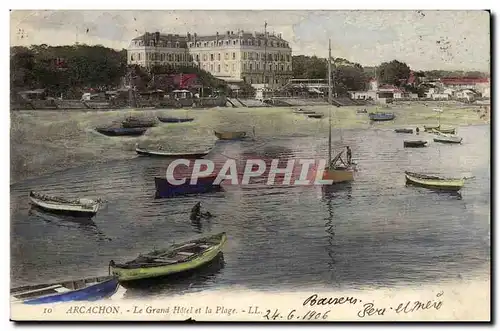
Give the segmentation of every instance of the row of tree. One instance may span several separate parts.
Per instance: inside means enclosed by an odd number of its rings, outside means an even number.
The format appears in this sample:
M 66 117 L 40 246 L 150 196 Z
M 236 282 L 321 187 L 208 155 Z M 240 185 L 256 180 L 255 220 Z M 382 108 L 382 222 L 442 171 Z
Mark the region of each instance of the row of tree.
M 445 77 L 488 77 L 488 74 L 477 71 L 447 71 L 443 70 L 421 71 L 415 71 L 413 74 L 415 78 L 414 82 L 409 81 L 412 70 L 406 63 L 395 60 L 388 62 L 384 62 L 375 67 L 363 67 L 358 63 L 354 63 L 342 58 L 332 58 L 332 73 L 333 85 L 338 95 L 346 95 L 348 90 L 362 90 L 366 89 L 371 78 L 376 78 L 379 84 L 389 84 L 405 88 L 411 92 L 422 94 L 424 87 L 417 86 L 422 77 L 430 79 L 437 79 Z M 293 77 L 307 79 L 325 79 L 328 75 L 328 63 L 327 59 L 310 56 L 299 55 L 292 58 Z
M 11 48 L 10 65 L 11 92 L 15 93 L 22 90 L 44 88 L 48 95 L 57 96 L 63 95 L 64 98 L 80 98 L 83 91 L 91 88 L 104 90 L 119 87 L 127 78 L 134 77 L 134 83 L 141 90 L 160 88 L 153 78 L 156 75 L 163 75 L 185 73 L 196 73 L 203 87 L 209 87 L 214 90 L 221 90 L 230 93 L 228 86 L 225 82 L 214 77 L 210 73 L 195 67 L 179 67 L 157 66 L 148 70 L 135 66 L 127 66 L 127 51 L 123 49 L 119 51 L 101 46 L 82 45 L 60 46 L 34 45 L 28 48 L 17 46 Z M 244 85 L 242 93 L 252 93 L 251 87 Z

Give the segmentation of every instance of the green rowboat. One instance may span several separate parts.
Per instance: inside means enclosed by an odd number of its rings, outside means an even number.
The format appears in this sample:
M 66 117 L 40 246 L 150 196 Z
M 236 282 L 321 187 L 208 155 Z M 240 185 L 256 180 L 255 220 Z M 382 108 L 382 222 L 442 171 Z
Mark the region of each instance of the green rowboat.
M 445 178 L 415 173 L 406 171 L 405 173 L 406 179 L 406 183 L 417 186 L 433 189 L 447 191 L 459 191 L 463 187 L 465 180 L 462 178 Z
M 119 281 L 130 281 L 165 276 L 188 271 L 198 268 L 210 262 L 219 254 L 227 240 L 226 232 L 223 232 L 218 234 L 174 245 L 165 249 L 153 251 L 144 255 L 140 255 L 134 260 L 121 264 L 117 264 L 113 261 L 110 262 L 110 270 L 112 274 L 118 277 Z

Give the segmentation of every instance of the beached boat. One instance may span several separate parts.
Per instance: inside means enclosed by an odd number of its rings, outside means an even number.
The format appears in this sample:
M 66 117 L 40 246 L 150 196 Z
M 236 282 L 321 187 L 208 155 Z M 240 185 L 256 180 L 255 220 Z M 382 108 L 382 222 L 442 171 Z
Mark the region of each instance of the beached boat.
M 396 133 L 413 133 L 413 129 L 409 128 L 398 128 L 394 130 Z
M 367 113 L 367 110 L 365 109 L 360 110 L 362 109 L 358 109 L 356 112 L 359 114 L 363 114 Z
M 168 123 L 179 123 L 190 122 L 194 120 L 194 118 L 184 118 L 168 117 L 164 117 L 158 116 L 158 120 L 161 122 Z
M 215 175 L 211 175 L 198 178 L 195 184 L 190 184 L 191 178 L 187 177 L 183 184 L 174 184 L 169 182 L 167 178 L 159 177 L 155 177 L 155 187 L 156 189 L 155 198 L 166 198 L 180 195 L 193 194 L 204 193 L 213 191 L 217 191 L 221 189 L 221 184 L 214 184 L 214 180 L 216 179 L 217 175 L 213 174 Z M 181 179 L 180 177 L 175 179 Z
M 218 256 L 227 240 L 226 232 L 223 232 L 218 234 L 173 245 L 168 248 L 160 250 L 155 250 L 144 255 L 140 255 L 134 260 L 121 264 L 110 261 L 110 269 L 112 274 L 118 277 L 120 282 L 135 281 L 143 279 L 166 276 L 183 272 L 191 271 L 201 267 L 209 263 Z
M 222 132 L 224 131 L 214 131 L 215 136 L 219 139 L 222 140 L 235 140 L 242 139 L 246 137 L 246 132 L 242 131 L 233 131 L 235 132 L 228 131 Z
M 109 136 L 140 136 L 144 134 L 147 130 L 147 128 L 130 128 L 112 127 L 106 128 L 108 127 L 102 127 L 100 128 L 96 128 L 96 131 L 102 134 Z
M 191 152 L 169 152 L 158 150 L 150 150 L 141 148 L 137 146 L 136 145 L 136 150 L 137 154 L 147 156 L 159 157 L 172 158 L 180 158 L 193 159 L 202 158 L 202 157 L 207 155 L 211 150 L 212 149 L 205 150 L 207 151 Z
M 337 154 L 333 159 L 331 158 L 332 138 L 331 132 L 332 122 L 332 114 L 331 107 L 329 109 L 329 119 L 328 154 L 328 160 L 329 164 L 325 168 L 323 172 L 323 180 L 332 180 L 332 184 L 336 184 L 349 182 L 354 180 L 354 168 L 353 164 L 346 164 L 341 158 L 343 151 Z M 328 87 L 329 85 L 328 94 L 328 101 L 331 106 L 332 102 L 332 89 L 331 50 L 331 42 L 329 39 L 329 51 L 328 74 Z M 342 134 L 341 137 L 342 140 Z
M 107 276 L 105 277 L 97 277 L 49 284 L 33 285 L 19 287 L 10 290 L 10 295 L 11 303 L 19 303 L 32 305 L 41 304 L 47 304 L 63 302 L 80 301 L 95 301 L 111 297 L 116 294 L 119 288 L 119 282 L 117 277 L 113 276 Z
M 322 114 L 309 114 L 308 117 L 311 118 L 320 119 L 324 117 L 324 115 Z
M 447 191 L 458 191 L 463 187 L 465 179 L 461 178 L 447 178 L 416 173 L 412 172 L 405 171 L 406 181 L 407 184 L 433 189 Z
M 143 119 L 132 117 L 127 117 L 121 124 L 123 128 L 146 128 L 155 126 L 156 124 L 155 120 L 149 119 Z
M 395 114 L 393 113 L 375 112 L 377 113 L 369 113 L 369 117 L 371 121 L 389 121 L 394 120 L 395 116 Z
M 427 141 L 419 140 L 412 140 L 408 141 L 404 141 L 404 147 L 407 148 L 413 148 L 426 147 Z
M 439 126 L 441 127 L 435 130 L 441 132 L 439 133 L 450 134 L 454 134 L 456 133 L 456 129 L 454 128 L 447 128 Z
M 100 200 L 94 200 L 81 198 L 79 199 L 69 199 L 42 194 L 31 191 L 29 195 L 30 201 L 34 206 L 45 211 L 57 214 L 62 214 L 80 217 L 91 217 L 95 216 L 100 207 Z
M 453 135 L 444 134 L 439 131 L 434 130 L 433 132 L 437 135 L 432 139 L 436 142 L 454 144 L 459 144 L 462 142 L 463 138 L 459 136 Z

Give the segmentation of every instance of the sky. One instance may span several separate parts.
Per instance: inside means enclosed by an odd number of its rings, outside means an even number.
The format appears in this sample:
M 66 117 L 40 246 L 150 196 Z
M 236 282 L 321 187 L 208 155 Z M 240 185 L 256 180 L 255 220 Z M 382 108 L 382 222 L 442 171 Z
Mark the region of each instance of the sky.
M 76 43 L 97 44 L 118 49 L 127 48 L 131 39 L 147 31 L 178 34 L 195 33 L 199 35 L 222 33 L 227 30 L 264 31 L 264 21 L 269 32 L 281 33 L 284 39 L 289 41 L 294 55 L 315 55 L 326 58 L 328 52 L 328 37 L 332 44 L 332 57 L 342 57 L 365 66 L 371 66 L 396 59 L 406 63 L 414 70 L 476 70 L 489 72 L 490 60 L 490 12 L 477 10 L 447 11 L 402 11 L 305 11 L 301 10 L 289 11 L 214 11 L 145 11 L 61 10 L 57 11 L 11 11 L 11 46 L 36 44 L 65 45 Z

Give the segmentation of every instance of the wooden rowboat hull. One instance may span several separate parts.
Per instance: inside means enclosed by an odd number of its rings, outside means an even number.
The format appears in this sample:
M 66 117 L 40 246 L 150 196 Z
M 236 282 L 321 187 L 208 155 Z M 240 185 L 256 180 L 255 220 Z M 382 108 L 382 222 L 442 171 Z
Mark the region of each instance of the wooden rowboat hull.
M 140 155 L 153 157 L 174 158 L 196 159 L 206 156 L 210 151 L 199 152 L 185 153 L 170 153 L 160 152 L 150 151 L 138 148 L 136 148 L 136 152 Z
M 325 117 L 321 114 L 312 114 L 308 115 L 309 118 L 313 118 L 318 119 Z
M 88 207 L 84 207 L 76 205 L 70 205 L 63 203 L 59 203 L 52 201 L 44 201 L 32 196 L 29 197 L 31 205 L 34 207 L 45 212 L 48 212 L 53 214 L 71 216 L 76 217 L 91 218 L 96 215 L 99 208 L 99 204 L 94 204 Z
M 126 265 L 111 265 L 111 272 L 118 278 L 120 282 L 128 282 L 151 278 L 162 277 L 175 274 L 182 273 L 202 267 L 208 264 L 218 256 L 227 240 L 227 236 L 225 232 L 223 232 L 216 235 L 171 246 L 170 248 L 164 250 L 165 252 L 177 250 L 180 247 L 192 244 L 196 247 L 196 243 L 201 242 L 205 240 L 213 242 L 207 249 L 202 250 L 202 253 L 189 260 L 177 263 L 167 264 L 149 267 L 140 266 L 136 267 L 126 267 Z
M 427 141 L 404 141 L 404 147 L 413 148 L 426 147 L 427 143 Z
M 446 191 L 450 191 L 454 192 L 458 191 L 462 188 L 464 184 L 464 179 L 424 179 L 413 176 L 406 173 L 405 175 L 406 179 L 406 183 L 410 185 L 422 187 L 435 190 Z
M 336 170 L 338 169 L 333 170 L 325 169 L 323 173 L 323 179 L 326 180 L 332 180 L 333 182 L 332 184 L 342 183 L 349 182 L 354 180 L 354 171 L 352 170 Z
M 460 144 L 462 142 L 463 138 L 447 138 L 435 137 L 433 140 L 436 142 L 446 143 L 453 144 Z
M 180 185 L 174 185 L 169 182 L 166 178 L 160 177 L 155 177 L 155 187 L 156 189 L 155 198 L 167 198 L 181 195 L 194 194 L 204 193 L 216 191 L 221 190 L 221 185 L 213 183 L 217 176 L 213 175 L 215 176 L 210 176 L 198 178 L 197 183 L 192 185 L 190 182 L 190 178 L 186 178 L 185 183 Z
M 118 278 L 111 276 L 99 278 L 90 278 L 81 280 L 31 286 L 25 286 L 11 289 L 11 296 L 13 300 L 25 304 L 33 305 L 77 301 L 96 301 L 110 297 L 117 292 L 119 285 Z M 55 289 L 65 288 L 70 290 L 60 293 Z
M 413 129 L 395 129 L 394 131 L 397 133 L 413 133 Z
M 165 117 L 158 117 L 158 119 L 160 122 L 169 123 L 179 123 L 190 122 L 194 120 L 194 118 L 183 118 Z
M 144 134 L 147 130 L 147 128 L 96 128 L 96 131 L 104 135 L 109 136 L 140 136 Z
M 222 140 L 235 140 L 242 139 L 246 137 L 246 132 L 240 131 L 242 132 L 220 132 L 214 131 L 215 136 L 219 139 Z

